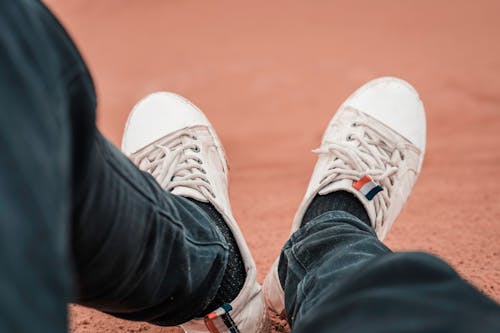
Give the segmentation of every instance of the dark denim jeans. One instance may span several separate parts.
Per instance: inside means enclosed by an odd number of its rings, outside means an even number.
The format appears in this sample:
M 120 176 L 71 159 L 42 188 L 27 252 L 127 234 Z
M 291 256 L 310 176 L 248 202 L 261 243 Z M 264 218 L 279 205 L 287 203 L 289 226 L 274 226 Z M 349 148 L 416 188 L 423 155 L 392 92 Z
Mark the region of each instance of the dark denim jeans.
M 146 321 L 162 325 L 175 325 L 198 315 L 214 296 L 219 286 L 227 260 L 227 244 L 204 212 L 191 202 L 163 191 L 149 175 L 140 171 L 95 129 L 95 94 L 91 78 L 78 52 L 62 27 L 44 6 L 37 1 L 21 0 L 0 0 L 0 332 L 65 332 L 67 328 L 66 304 L 71 301 L 96 308 L 122 318 Z M 286 290 L 287 312 L 296 332 L 418 332 L 499 331 L 499 307 L 462 280 L 444 263 L 426 254 L 393 254 L 378 241 L 370 228 L 345 213 L 336 212 L 323 215 L 294 234 L 284 249 L 279 271 Z
M 16 0 L 0 0 L 0 332 L 65 332 L 67 328 L 67 303 L 71 301 L 96 308 L 123 318 L 147 321 L 163 325 L 179 324 L 199 314 L 215 295 L 223 275 L 227 260 L 227 243 L 205 213 L 190 201 L 164 191 L 149 174 L 140 171 L 95 129 L 95 95 L 91 77 L 75 46 L 52 14 L 38 1 Z
M 278 270 L 281 283 L 284 288 L 287 317 L 296 333 L 349 332 L 353 333 L 454 332 L 500 332 L 500 307 L 465 281 L 443 261 L 429 254 L 412 252 L 404 253 L 393 253 L 378 240 L 372 228 L 347 212 L 335 211 L 326 213 L 309 222 L 292 235 L 282 251 Z

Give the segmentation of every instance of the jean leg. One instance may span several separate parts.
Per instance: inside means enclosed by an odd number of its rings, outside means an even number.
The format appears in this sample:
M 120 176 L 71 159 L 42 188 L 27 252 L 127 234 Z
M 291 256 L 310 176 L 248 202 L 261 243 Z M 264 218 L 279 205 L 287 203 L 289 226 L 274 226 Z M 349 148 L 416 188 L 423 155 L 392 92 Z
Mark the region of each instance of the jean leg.
M 361 267 L 367 262 L 391 251 L 381 243 L 377 241 L 372 228 L 350 214 L 340 211 L 336 211 L 323 214 L 309 222 L 294 233 L 286 244 L 281 254 L 278 270 L 280 281 L 284 287 L 287 318 L 293 324 L 297 318 L 310 311 L 324 293 L 326 287 L 331 288 L 336 285 L 342 280 L 350 278 L 352 272 Z M 330 264 L 322 264 L 326 262 Z
M 89 169 L 80 196 L 82 200 L 76 206 L 73 227 L 73 248 L 79 288 L 78 303 L 92 307 L 125 319 L 146 321 L 161 325 L 176 325 L 198 316 L 214 297 L 220 284 L 227 261 L 228 248 L 224 238 L 204 211 L 189 200 L 165 192 L 149 174 L 140 171 L 122 154 L 100 134 L 96 134 L 95 144 L 91 154 Z
M 455 332 L 498 332 L 500 327 L 500 307 L 461 278 L 454 270 L 441 260 L 425 253 L 392 253 L 376 237 L 370 227 L 345 212 L 336 211 L 323 214 L 307 224 L 294 234 L 284 248 L 280 259 L 279 276 L 285 291 L 286 312 L 294 332 Z

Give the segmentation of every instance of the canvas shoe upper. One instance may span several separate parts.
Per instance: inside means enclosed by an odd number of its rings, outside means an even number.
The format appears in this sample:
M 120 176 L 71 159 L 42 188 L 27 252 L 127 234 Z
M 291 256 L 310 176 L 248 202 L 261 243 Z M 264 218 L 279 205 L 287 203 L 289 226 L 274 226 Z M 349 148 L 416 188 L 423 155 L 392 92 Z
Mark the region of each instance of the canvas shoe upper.
M 223 149 L 212 127 L 202 111 L 187 100 L 173 93 L 161 92 L 149 95 L 140 101 L 133 109 L 128 119 L 122 143 L 122 150 L 141 170 L 149 172 L 165 190 L 177 195 L 212 204 L 223 217 L 237 242 L 246 270 L 246 278 L 243 288 L 233 302 L 217 310 L 216 316 L 227 316 L 224 312 L 229 312 L 229 321 L 233 320 L 240 333 L 252 333 L 259 332 L 265 324 L 265 309 L 260 286 L 256 281 L 256 266 L 241 232 L 231 212 L 228 193 L 228 169 Z M 182 325 L 185 332 L 210 332 L 209 325 L 222 322 L 211 313 L 205 318 L 197 318 Z M 219 332 L 229 331 L 228 327 L 223 327 Z
M 371 81 L 360 88 L 343 103 L 329 124 L 324 134 L 320 147 L 313 151 L 319 155 L 306 193 L 292 224 L 292 233 L 299 229 L 306 210 L 316 195 L 325 195 L 334 191 L 346 191 L 354 194 L 363 204 L 368 214 L 371 223 L 379 239 L 383 240 L 406 202 L 421 169 L 425 148 L 426 129 L 424 108 L 416 90 L 406 82 L 395 78 L 386 77 Z M 264 285 L 264 295 L 268 306 L 275 312 L 281 314 L 284 309 L 284 294 L 278 278 L 277 270 L 278 258 L 266 278 Z

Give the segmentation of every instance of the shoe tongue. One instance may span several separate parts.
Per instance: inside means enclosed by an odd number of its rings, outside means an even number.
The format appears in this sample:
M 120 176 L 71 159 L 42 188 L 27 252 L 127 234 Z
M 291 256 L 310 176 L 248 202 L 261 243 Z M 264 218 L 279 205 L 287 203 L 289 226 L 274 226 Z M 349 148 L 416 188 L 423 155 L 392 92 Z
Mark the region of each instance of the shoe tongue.
M 353 181 L 348 179 L 344 179 L 333 182 L 329 184 L 323 188 L 317 193 L 320 195 L 325 195 L 335 191 L 346 191 L 351 193 L 356 196 L 356 197 L 363 205 L 367 212 L 370 219 L 371 225 L 374 226 L 375 218 L 375 210 L 374 205 L 371 201 L 367 200 L 365 196 L 360 192 L 354 188 L 352 186 Z
M 198 201 L 208 203 L 209 201 L 198 191 L 191 188 L 179 186 L 177 187 L 171 191 L 172 194 L 188 198 L 191 198 Z

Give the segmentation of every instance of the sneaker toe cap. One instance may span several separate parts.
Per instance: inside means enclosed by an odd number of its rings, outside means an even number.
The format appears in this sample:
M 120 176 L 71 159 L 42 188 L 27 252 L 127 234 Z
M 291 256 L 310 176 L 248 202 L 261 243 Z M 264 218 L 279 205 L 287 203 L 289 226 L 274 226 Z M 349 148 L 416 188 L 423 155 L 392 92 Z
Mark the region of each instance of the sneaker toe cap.
M 360 88 L 344 102 L 343 107 L 352 107 L 378 120 L 388 126 L 411 142 L 422 151 L 425 151 L 426 137 L 426 124 L 424 107 L 416 90 L 407 82 L 397 78 L 389 77 L 383 77 L 369 82 Z
M 157 92 L 147 96 L 138 102 L 134 107 L 128 119 L 122 141 L 122 151 L 128 155 L 133 153 L 147 145 L 167 135 L 183 128 L 199 125 L 209 126 L 209 122 L 201 110 L 184 98 L 176 94 L 168 92 Z

